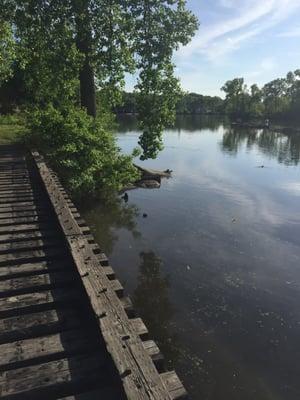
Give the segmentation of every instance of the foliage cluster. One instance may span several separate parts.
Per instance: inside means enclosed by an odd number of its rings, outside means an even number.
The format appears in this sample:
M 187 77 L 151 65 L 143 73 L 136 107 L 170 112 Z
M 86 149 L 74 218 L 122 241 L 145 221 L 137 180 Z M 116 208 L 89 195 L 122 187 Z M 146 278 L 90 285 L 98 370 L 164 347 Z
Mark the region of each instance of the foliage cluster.
M 299 119 L 300 99 L 300 70 L 288 73 L 286 77 L 273 80 L 260 88 L 256 84 L 252 85 L 249 89 L 245 83 L 243 78 L 237 78 L 226 82 L 222 89 L 226 93 L 225 104 L 225 112 L 233 117 L 248 118 L 258 118 L 263 116 L 275 118 L 281 117 Z
M 25 117 L 24 115 L 12 114 L 7 114 L 5 115 L 0 115 L 0 125 L 18 125 L 23 126 L 25 121 Z
M 176 114 L 186 114 L 190 115 L 203 114 L 219 114 L 223 113 L 223 101 L 220 97 L 216 96 L 205 96 L 200 94 L 194 93 L 183 93 L 178 100 L 175 108 Z M 115 108 L 117 113 L 129 113 L 136 114 L 138 111 L 138 96 L 136 93 L 122 92 L 122 103 Z
M 143 151 L 142 158 L 155 157 L 162 146 L 161 135 L 164 127 L 174 121 L 176 104 L 180 91 L 178 79 L 174 76 L 173 53 L 180 46 L 188 43 L 198 26 L 197 18 L 187 9 L 185 0 L 134 0 L 130 2 L 119 0 L 74 0 L 38 2 L 34 0 L 0 0 L 0 19 L 4 21 L 4 30 L 0 31 L 0 57 L 7 57 L 8 63 L 2 67 L 1 74 L 6 80 L 9 76 L 12 57 L 16 55 L 16 70 L 21 70 L 26 87 L 27 100 L 34 109 L 28 122 L 31 132 L 29 139 L 46 152 L 53 165 L 63 174 L 63 178 L 75 192 L 93 191 L 107 187 L 116 188 L 136 177 L 129 157 L 122 156 L 107 129 L 106 118 L 109 112 L 120 101 L 120 92 L 124 87 L 125 73 L 135 73 L 138 78 L 136 87 L 141 128 L 143 132 L 139 142 Z M 96 116 L 95 87 L 100 91 L 99 102 L 100 118 L 94 121 L 85 114 Z
M 12 114 L 14 115 L 7 114 L 9 115 L 0 115 L 0 144 L 9 144 L 18 141 L 22 139 L 25 132 L 24 121 L 24 117 L 21 115 Z
M 164 126 L 174 121 L 175 106 L 180 90 L 178 80 L 174 77 L 173 52 L 181 45 L 187 44 L 193 35 L 198 25 L 197 19 L 186 7 L 186 0 L 135 0 L 131 2 L 120 0 L 67 0 L 63 2 L 54 1 L 37 3 L 33 0 L 1 0 L 6 8 L 11 10 L 11 20 L 15 27 L 15 34 L 18 40 L 18 52 L 25 70 L 25 79 L 29 92 L 34 98 L 35 103 L 43 106 L 51 101 L 56 108 L 66 102 L 78 103 L 90 82 L 91 76 L 95 76 L 97 86 L 103 95 L 100 110 L 113 106 L 120 100 L 119 91 L 124 87 L 125 73 L 136 73 L 138 78 L 136 89 L 139 95 L 138 105 L 141 125 L 144 135 L 140 140 L 145 158 L 157 156 L 156 145 L 161 148 L 161 134 Z M 86 97 L 91 98 L 93 93 L 89 92 Z
M 54 169 L 60 172 L 60 176 L 65 185 L 79 198 L 89 193 L 103 193 L 110 190 L 118 190 L 140 176 L 132 164 L 131 157 L 122 154 L 116 144 L 113 135 L 109 132 L 106 119 L 99 120 L 87 115 L 85 111 L 75 106 L 55 108 L 51 104 L 44 109 L 32 110 L 27 119 L 29 133 L 26 139 L 31 146 L 36 146 L 44 153 Z
M 223 114 L 223 109 L 224 101 L 220 97 L 216 96 L 207 96 L 195 93 L 185 93 L 181 98 L 177 105 L 176 109 L 178 114 L 189 114 L 193 115 L 198 114 Z
M 0 16 L 0 84 L 6 81 L 12 74 L 12 65 L 15 59 L 15 42 L 13 37 L 12 26 Z

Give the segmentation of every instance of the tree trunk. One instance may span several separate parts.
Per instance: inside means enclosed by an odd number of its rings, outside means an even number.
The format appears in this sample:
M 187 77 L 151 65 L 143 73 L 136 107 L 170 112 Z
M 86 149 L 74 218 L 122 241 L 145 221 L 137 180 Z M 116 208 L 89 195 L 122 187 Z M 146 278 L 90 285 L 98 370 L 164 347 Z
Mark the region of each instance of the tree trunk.
M 96 118 L 96 94 L 95 89 L 94 74 L 93 69 L 87 59 L 86 59 L 80 72 L 80 99 L 82 107 L 86 108 L 88 114 Z
M 81 106 L 87 110 L 87 113 L 95 118 L 96 116 L 96 94 L 94 76 L 94 72 L 90 60 L 92 45 L 92 36 L 89 17 L 89 0 L 78 0 L 73 3 L 75 14 L 77 33 L 76 45 L 80 53 L 84 56 L 84 60 L 79 78 L 80 80 L 80 98 Z

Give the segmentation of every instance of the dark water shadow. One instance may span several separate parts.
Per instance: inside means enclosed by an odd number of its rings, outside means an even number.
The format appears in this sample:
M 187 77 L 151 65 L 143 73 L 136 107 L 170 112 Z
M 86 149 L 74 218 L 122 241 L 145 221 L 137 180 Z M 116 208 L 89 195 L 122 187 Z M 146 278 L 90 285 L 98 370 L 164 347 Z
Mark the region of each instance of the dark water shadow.
M 252 129 L 244 128 L 227 128 L 224 133 L 220 146 L 222 151 L 232 156 L 236 156 L 242 146 L 246 146 L 249 151 L 256 146 L 263 154 L 276 159 L 279 163 L 287 165 L 298 165 L 300 160 L 300 134 L 292 131 L 288 133 L 284 133 L 273 130 Z
M 140 253 L 141 263 L 139 267 L 139 274 L 137 280 L 137 285 L 132 298 L 135 308 L 146 324 L 152 337 L 157 343 L 166 359 L 167 366 L 172 368 L 178 357 L 178 340 L 172 322 L 172 318 L 175 311 L 169 299 L 170 277 L 162 273 L 163 261 L 152 251 Z
M 117 195 L 114 195 L 104 200 L 100 200 L 92 205 L 89 204 L 81 205 L 80 208 L 88 224 L 92 229 L 97 243 L 99 243 L 107 255 L 110 255 L 113 251 L 114 246 L 118 241 L 118 237 L 117 230 L 122 228 L 131 232 L 134 238 L 139 238 L 141 235 L 137 228 L 136 220 L 140 213 L 139 209 L 136 205 L 127 203 Z

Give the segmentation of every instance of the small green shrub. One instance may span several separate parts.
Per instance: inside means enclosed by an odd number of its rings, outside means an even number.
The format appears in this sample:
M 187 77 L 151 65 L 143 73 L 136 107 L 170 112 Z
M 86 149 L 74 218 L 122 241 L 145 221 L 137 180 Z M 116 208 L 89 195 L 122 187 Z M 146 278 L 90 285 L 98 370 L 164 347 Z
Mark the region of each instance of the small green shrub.
M 24 125 L 24 117 L 20 115 L 14 114 L 8 114 L 6 115 L 0 115 L 0 125 Z
M 89 116 L 82 109 L 72 106 L 57 109 L 50 105 L 44 109 L 35 110 L 28 115 L 27 125 L 29 130 L 25 138 L 30 145 L 34 146 L 44 154 L 51 165 L 58 173 L 65 185 L 76 195 L 81 198 L 89 194 L 103 193 L 113 190 L 119 190 L 138 178 L 138 173 L 132 164 L 132 156 L 122 155 L 111 132 L 108 132 L 106 123 L 110 118 L 103 118 L 96 120 Z

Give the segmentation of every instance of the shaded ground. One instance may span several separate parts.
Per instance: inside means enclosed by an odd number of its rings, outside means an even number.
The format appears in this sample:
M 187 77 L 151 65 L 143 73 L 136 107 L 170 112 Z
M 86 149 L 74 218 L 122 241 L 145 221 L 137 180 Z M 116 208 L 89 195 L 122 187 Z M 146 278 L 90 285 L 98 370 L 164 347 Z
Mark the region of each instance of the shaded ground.
M 6 121 L 3 122 L 0 117 L 0 144 L 9 144 L 14 143 L 19 140 L 22 132 L 24 132 L 24 126 L 19 124 L 10 124 L 6 123 Z

